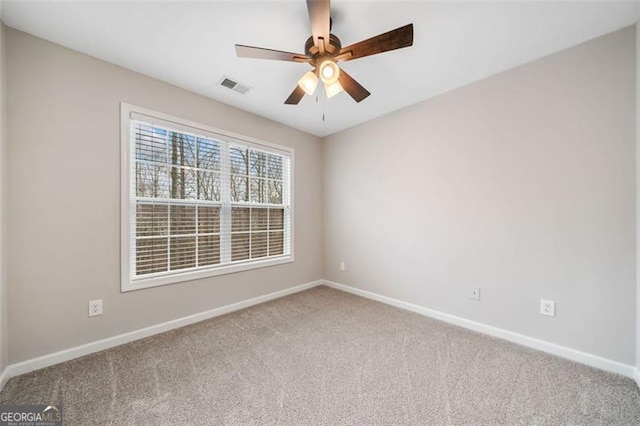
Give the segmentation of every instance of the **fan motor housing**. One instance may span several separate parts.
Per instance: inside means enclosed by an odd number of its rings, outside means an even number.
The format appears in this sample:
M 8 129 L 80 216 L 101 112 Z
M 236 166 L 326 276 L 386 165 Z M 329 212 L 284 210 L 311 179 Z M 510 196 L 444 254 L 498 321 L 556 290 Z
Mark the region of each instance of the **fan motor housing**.
M 325 43 L 325 55 L 336 55 L 340 52 L 341 48 L 341 42 L 339 38 L 333 34 L 330 34 L 329 43 Z M 320 54 L 320 50 L 314 43 L 313 37 L 309 37 L 305 44 L 305 53 L 310 57 L 314 58 Z

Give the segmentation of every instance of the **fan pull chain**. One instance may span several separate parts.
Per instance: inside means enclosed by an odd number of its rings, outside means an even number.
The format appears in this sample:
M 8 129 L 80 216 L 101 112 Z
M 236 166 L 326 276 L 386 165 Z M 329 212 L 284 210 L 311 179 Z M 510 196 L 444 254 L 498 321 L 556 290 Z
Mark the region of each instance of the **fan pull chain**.
M 327 98 L 323 97 L 322 106 L 322 121 L 325 122 L 325 107 L 326 103 L 325 99 Z M 316 103 L 318 103 L 319 95 L 316 95 Z
M 322 120 L 324 123 L 325 119 L 325 115 L 323 110 L 322 117 Z M 319 95 L 316 95 L 316 102 L 318 105 L 319 101 Z M 324 110 L 324 101 L 323 103 L 323 108 Z

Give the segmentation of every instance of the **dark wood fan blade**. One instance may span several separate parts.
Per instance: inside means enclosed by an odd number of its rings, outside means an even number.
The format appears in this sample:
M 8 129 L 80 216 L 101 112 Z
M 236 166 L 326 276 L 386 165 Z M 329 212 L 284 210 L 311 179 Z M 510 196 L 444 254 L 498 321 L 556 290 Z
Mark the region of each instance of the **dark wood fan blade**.
M 315 45 L 323 51 L 325 49 L 320 47 L 319 38 L 322 38 L 327 44 L 329 40 L 330 28 L 330 0 L 306 0 L 311 29 Z
M 311 62 L 312 59 L 300 54 L 276 50 L 251 46 L 241 45 L 237 44 L 235 45 L 237 57 L 261 59 L 276 60 L 296 62 Z
M 413 42 L 413 24 L 409 24 L 404 26 L 376 36 L 341 49 L 340 54 L 340 60 L 345 61 L 356 59 L 380 53 L 407 47 L 412 46 Z
M 304 90 L 298 85 L 296 85 L 296 87 L 292 93 L 290 95 L 285 101 L 284 103 L 290 105 L 297 105 L 303 97 L 305 94 Z
M 339 76 L 339 81 L 343 88 L 355 101 L 359 103 L 370 95 L 370 92 L 361 85 L 347 73 L 341 68 Z

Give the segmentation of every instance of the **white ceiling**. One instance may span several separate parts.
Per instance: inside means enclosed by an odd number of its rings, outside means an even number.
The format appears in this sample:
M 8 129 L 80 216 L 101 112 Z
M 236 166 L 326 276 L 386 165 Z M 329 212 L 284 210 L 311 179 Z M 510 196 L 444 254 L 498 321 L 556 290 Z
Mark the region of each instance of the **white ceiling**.
M 373 94 L 358 105 L 345 92 L 329 100 L 305 96 L 298 106 L 283 105 L 284 101 L 308 66 L 304 64 L 236 58 L 234 43 L 302 53 L 305 41 L 310 34 L 305 0 L 270 2 L 182 2 L 176 1 L 110 2 L 6 1 L 2 3 L 1 18 L 7 25 L 90 55 L 319 136 L 324 136 L 560 50 L 635 23 L 640 17 L 639 2 L 503 2 L 499 3 L 332 1 L 333 33 L 339 36 L 344 46 L 412 22 L 414 26 L 414 47 L 340 64 Z M 242 95 L 216 84 L 224 74 L 254 88 L 248 95 Z

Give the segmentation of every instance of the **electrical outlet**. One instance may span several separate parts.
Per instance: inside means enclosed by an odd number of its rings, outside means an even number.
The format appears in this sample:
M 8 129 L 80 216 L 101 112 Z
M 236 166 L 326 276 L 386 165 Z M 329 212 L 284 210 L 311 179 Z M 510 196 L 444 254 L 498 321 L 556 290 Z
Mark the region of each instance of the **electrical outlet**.
M 103 303 L 102 299 L 97 300 L 89 301 L 89 311 L 88 313 L 90 317 L 93 316 L 102 315 L 103 311 Z
M 555 317 L 555 301 L 548 300 L 544 299 L 540 299 L 540 314 Z
M 469 290 L 469 298 L 472 299 L 476 300 L 480 300 L 480 288 L 478 287 L 471 287 Z
M 340 261 L 340 266 L 339 264 L 340 270 L 341 271 L 346 271 L 346 265 L 344 261 Z

